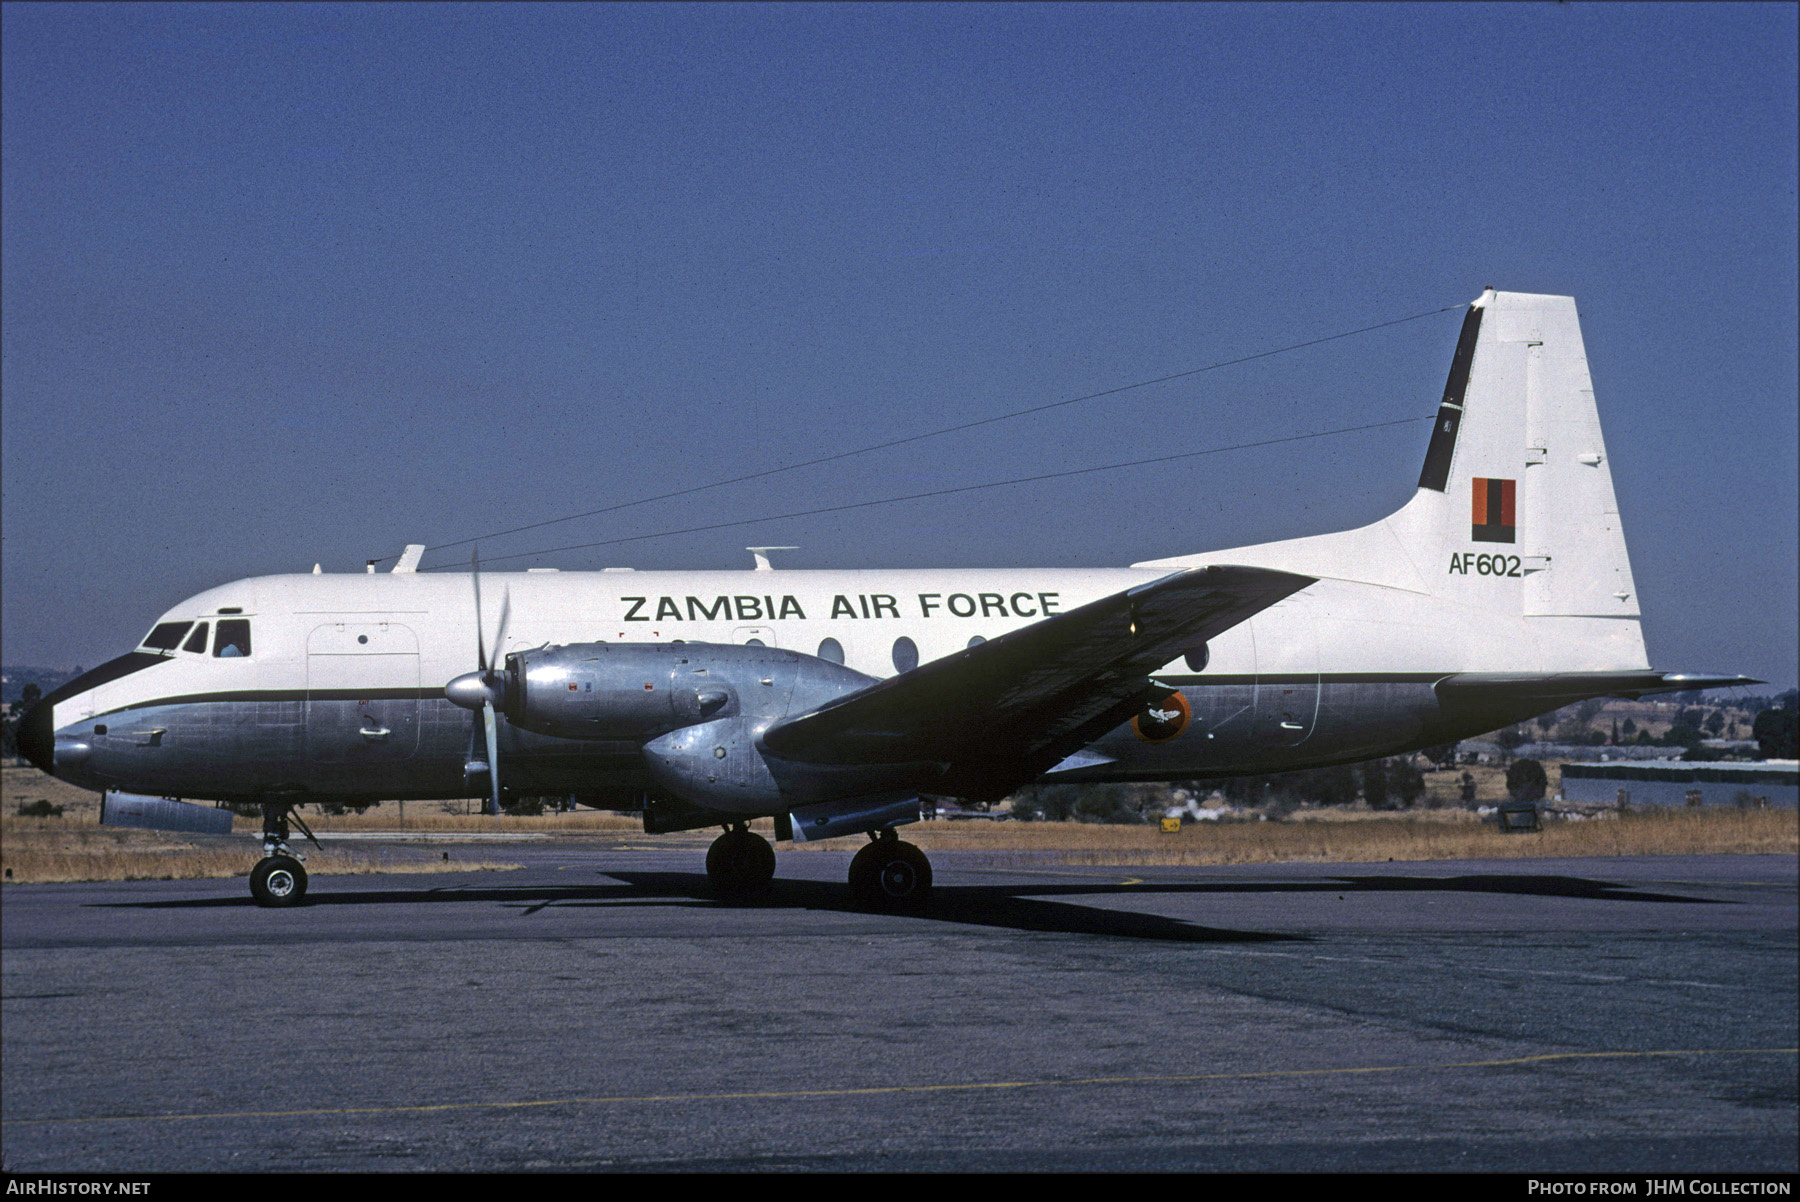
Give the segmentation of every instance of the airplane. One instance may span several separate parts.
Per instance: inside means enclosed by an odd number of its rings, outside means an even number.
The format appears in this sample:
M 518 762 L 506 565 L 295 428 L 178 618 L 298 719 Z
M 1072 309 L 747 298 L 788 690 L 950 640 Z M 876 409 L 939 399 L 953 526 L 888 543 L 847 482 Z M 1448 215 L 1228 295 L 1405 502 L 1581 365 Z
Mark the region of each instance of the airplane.
M 502 793 L 575 796 L 590 805 L 641 810 L 647 832 L 722 827 L 705 860 L 715 895 L 736 902 L 765 892 L 775 876 L 774 848 L 747 824 L 772 817 L 777 842 L 868 834 L 848 871 L 853 896 L 869 908 L 917 909 L 932 889 L 930 860 L 896 830 L 920 819 L 921 796 L 996 801 L 1029 783 L 1213 779 L 1363 761 L 1455 741 L 1595 696 L 1631 697 L 1760 682 L 1652 670 L 1573 298 L 1487 290 L 1467 308 L 1414 496 L 1392 515 L 1357 529 L 1102 569 L 784 570 L 757 547 L 754 569 L 738 571 L 559 571 L 418 573 L 422 546 L 410 546 L 391 572 L 277 575 L 240 580 L 192 596 L 161 615 L 138 647 L 51 692 L 20 723 L 20 750 L 38 768 L 91 790 L 260 806 L 264 855 L 250 874 L 251 895 L 263 906 L 295 905 L 307 891 L 302 856 L 287 842 L 300 805 L 481 797 L 497 813 Z

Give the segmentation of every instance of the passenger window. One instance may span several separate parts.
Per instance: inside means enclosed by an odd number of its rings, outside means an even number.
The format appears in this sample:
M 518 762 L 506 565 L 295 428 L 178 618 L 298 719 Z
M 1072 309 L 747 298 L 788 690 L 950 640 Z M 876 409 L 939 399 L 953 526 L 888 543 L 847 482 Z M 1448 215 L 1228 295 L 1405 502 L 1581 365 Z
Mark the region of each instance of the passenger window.
M 179 646 L 183 637 L 193 622 L 171 622 L 156 625 L 143 641 L 142 646 L 148 649 L 163 651 L 172 650 Z
M 206 652 L 209 623 L 201 621 L 181 649 L 186 652 L 202 653 Z
M 896 671 L 902 673 L 910 671 L 918 666 L 919 658 L 918 650 L 913 640 L 906 636 L 902 636 L 894 642 L 892 650 L 892 660 Z
M 845 662 L 843 648 L 837 639 L 828 637 L 820 643 L 817 654 L 819 658 L 841 665 Z
M 218 624 L 218 633 L 214 651 L 214 657 L 248 657 L 251 653 L 250 624 L 247 619 L 221 620 Z

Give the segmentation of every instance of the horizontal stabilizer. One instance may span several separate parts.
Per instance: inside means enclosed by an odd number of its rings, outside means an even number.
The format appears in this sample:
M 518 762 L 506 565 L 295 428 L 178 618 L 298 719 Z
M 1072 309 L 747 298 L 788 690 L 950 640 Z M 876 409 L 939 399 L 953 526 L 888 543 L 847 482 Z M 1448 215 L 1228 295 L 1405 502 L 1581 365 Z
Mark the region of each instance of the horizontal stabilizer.
M 1460 673 L 1438 681 L 1436 688 L 1440 696 L 1471 695 L 1537 700 L 1556 705 L 1582 699 L 1605 696 L 1634 699 L 1647 695 L 1752 685 L 1766 683 L 1749 677 L 1656 672 L 1652 669 L 1616 672 L 1571 672 L 1548 674 Z

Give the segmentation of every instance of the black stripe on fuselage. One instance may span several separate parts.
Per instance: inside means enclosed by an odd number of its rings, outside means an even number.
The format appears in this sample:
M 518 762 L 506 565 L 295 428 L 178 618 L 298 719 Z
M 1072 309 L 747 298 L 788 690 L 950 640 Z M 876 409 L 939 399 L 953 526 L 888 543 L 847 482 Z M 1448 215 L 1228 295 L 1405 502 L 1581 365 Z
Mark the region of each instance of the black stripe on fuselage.
M 1418 486 L 1442 492 L 1446 487 L 1470 376 L 1472 361 L 1484 309 L 1472 307 L 1466 316 L 1454 355 L 1444 395 L 1438 412 Z
M 57 688 L 38 702 L 21 720 L 18 736 L 18 748 L 28 761 L 46 773 L 53 773 L 54 731 L 54 707 L 64 700 L 113 681 L 171 660 L 173 656 L 139 651 L 134 651 L 105 662 Z
M 416 687 L 412 688 L 348 689 L 327 689 L 315 690 L 297 689 L 247 690 L 189 694 L 147 699 L 97 714 L 96 718 L 142 709 L 176 705 L 227 702 L 322 702 L 400 700 L 445 700 L 443 688 Z
M 148 708 L 174 705 L 254 701 L 258 702 L 400 700 L 443 700 L 442 688 L 416 688 L 304 690 L 298 689 L 230 691 L 179 695 L 144 700 L 98 714 L 96 718 Z M 1175 687 L 1238 686 L 1256 684 L 1361 684 L 1434 683 L 1455 673 L 1448 671 L 1417 673 L 1293 673 L 1196 675 L 1155 673 L 1154 680 Z

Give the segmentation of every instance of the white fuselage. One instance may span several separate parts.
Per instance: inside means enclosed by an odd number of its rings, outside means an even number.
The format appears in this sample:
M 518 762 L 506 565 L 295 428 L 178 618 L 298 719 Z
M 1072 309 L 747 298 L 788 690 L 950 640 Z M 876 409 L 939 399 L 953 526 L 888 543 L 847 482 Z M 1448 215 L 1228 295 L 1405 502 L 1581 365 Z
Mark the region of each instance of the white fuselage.
M 304 574 L 246 579 L 196 595 L 163 615 L 162 648 L 126 656 L 48 698 L 49 719 L 25 733 L 35 761 L 48 762 L 54 730 L 56 772 L 80 783 L 206 798 L 467 796 L 481 719 L 445 700 L 445 684 L 509 653 L 555 644 L 759 644 L 835 661 L 871 678 L 887 677 L 1182 570 L 1216 564 L 1272 569 L 1315 580 L 1152 674 L 1172 692 L 1068 761 L 1059 779 L 1177 779 L 1263 772 L 1372 758 L 1478 733 L 1558 705 L 1572 691 L 1520 693 L 1521 679 L 1647 671 L 1636 595 L 1573 302 L 1569 298 L 1488 292 L 1469 309 L 1416 494 L 1384 520 L 1353 530 L 1109 569 L 634 571 L 484 573 L 478 626 L 475 583 L 467 573 Z M 640 747 L 629 738 L 563 740 L 513 727 L 496 733 L 514 788 L 567 793 L 602 792 L 641 779 Z M 219 655 L 221 623 L 248 630 L 249 655 Z

